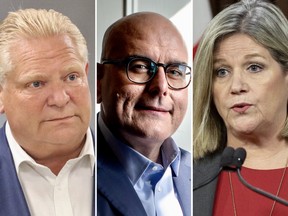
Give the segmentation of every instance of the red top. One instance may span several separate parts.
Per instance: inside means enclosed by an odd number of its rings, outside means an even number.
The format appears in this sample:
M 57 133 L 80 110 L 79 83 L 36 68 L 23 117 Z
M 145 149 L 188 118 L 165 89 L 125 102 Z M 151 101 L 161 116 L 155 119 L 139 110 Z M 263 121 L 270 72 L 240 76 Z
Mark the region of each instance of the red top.
M 274 200 L 268 198 L 249 189 L 239 181 L 238 177 L 236 172 L 231 172 L 231 176 L 233 188 L 235 204 L 236 208 L 237 216 L 269 216 L 274 202 Z M 258 170 L 242 167 L 241 172 L 242 175 L 245 180 L 252 185 L 266 191 L 276 195 L 281 179 L 283 174 L 284 168 L 280 169 L 270 170 Z M 215 196 L 214 208 L 213 213 L 214 216 L 235 216 L 234 212 L 232 198 L 231 188 L 229 178 L 228 171 L 224 171 L 220 174 L 219 178 Z M 282 184 L 279 195 L 277 195 L 283 199 L 288 200 L 288 168 L 287 168 Z M 276 202 L 274 209 L 272 213 L 273 216 L 283 216 L 288 215 L 288 206 Z

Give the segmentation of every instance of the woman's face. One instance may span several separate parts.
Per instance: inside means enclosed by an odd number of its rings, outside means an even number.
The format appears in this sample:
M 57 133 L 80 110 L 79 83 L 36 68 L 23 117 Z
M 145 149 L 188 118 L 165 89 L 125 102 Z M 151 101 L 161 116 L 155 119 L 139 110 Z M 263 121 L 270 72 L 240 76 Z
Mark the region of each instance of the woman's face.
M 228 136 L 231 135 L 237 136 L 254 134 L 259 135 L 266 135 L 279 134 L 284 124 L 287 115 L 288 81 L 287 71 L 283 71 L 279 63 L 274 60 L 267 49 L 254 41 L 252 38 L 244 34 L 233 34 L 218 43 L 214 55 L 214 66 L 213 85 L 212 92 L 215 105 L 227 128 Z

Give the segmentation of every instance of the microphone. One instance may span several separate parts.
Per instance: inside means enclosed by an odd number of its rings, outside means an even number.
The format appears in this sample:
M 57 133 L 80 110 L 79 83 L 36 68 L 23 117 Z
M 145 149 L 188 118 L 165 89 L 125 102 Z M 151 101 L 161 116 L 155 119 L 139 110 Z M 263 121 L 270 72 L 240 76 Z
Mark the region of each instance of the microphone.
M 237 148 L 234 153 L 233 158 L 233 165 L 237 168 L 235 169 L 240 169 L 242 166 L 246 158 L 246 151 L 245 149 L 240 147 L 241 148 Z
M 234 156 L 233 158 L 234 152 L 235 150 L 231 147 L 226 147 L 223 152 L 221 156 L 220 162 L 220 166 L 219 169 L 214 175 L 198 185 L 193 185 L 193 191 L 198 189 L 208 184 L 214 180 L 219 175 L 223 168 L 223 167 L 227 167 L 232 164 L 233 164 L 233 162 Z
M 234 158 L 234 152 L 235 152 L 234 148 L 228 146 L 228 147 L 225 148 L 222 154 L 220 163 L 220 167 L 227 167 L 231 165 L 232 164 L 234 164 L 233 160 Z
M 284 206 L 288 206 L 288 201 L 281 198 L 275 195 L 261 189 L 253 186 L 246 181 L 241 174 L 241 168 L 246 158 L 246 150 L 243 148 L 239 148 L 235 150 L 233 158 L 231 165 L 235 166 L 236 168 L 238 177 L 241 183 L 242 183 L 248 188 L 254 191 L 255 192 L 265 196 L 280 203 L 286 205 Z

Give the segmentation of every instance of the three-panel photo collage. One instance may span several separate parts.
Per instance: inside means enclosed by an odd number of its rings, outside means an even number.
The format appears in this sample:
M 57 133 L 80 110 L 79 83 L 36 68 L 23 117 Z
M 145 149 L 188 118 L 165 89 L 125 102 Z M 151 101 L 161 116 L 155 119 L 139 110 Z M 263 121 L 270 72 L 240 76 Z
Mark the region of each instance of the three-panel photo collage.
M 62 0 L 0 0 L 0 216 L 243 216 L 288 216 L 288 89 L 288 2 L 282 0 Z

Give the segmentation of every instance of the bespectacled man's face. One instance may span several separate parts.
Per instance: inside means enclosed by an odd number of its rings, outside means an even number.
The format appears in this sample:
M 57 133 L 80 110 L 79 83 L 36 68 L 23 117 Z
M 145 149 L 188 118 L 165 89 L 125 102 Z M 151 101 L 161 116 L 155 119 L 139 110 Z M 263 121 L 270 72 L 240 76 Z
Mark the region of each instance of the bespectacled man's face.
M 101 102 L 102 116 L 108 127 L 131 144 L 131 142 L 135 141 L 135 137 L 143 138 L 152 142 L 158 142 L 162 143 L 165 139 L 172 135 L 181 123 L 186 112 L 188 100 L 188 88 L 180 90 L 174 90 L 169 87 L 165 75 L 163 67 L 159 67 L 158 71 L 154 78 L 149 82 L 145 84 L 136 84 L 130 81 L 127 77 L 125 69 L 125 65 L 116 65 L 109 64 L 105 65 L 100 65 L 99 69 L 103 75 L 102 79 L 98 80 L 98 102 Z M 177 62 L 187 62 L 187 52 L 182 40 L 170 34 L 167 30 L 164 35 L 162 31 L 153 31 L 148 28 L 136 35 L 131 34 L 126 36 L 123 43 L 117 42 L 119 47 L 117 48 L 118 52 L 114 52 L 109 58 L 115 59 L 119 59 L 135 55 L 149 58 L 154 61 L 166 64 Z

